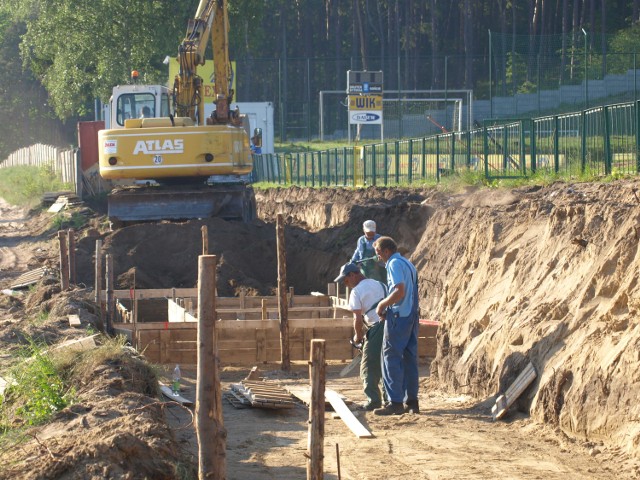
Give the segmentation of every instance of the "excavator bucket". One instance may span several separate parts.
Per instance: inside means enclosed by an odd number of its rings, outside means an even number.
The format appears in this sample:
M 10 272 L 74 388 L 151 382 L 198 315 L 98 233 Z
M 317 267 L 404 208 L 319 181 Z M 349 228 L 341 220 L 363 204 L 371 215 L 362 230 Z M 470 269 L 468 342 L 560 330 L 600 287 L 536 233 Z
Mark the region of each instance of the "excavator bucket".
M 116 225 L 146 221 L 156 221 L 165 219 L 176 220 L 217 217 L 227 219 L 237 219 L 248 222 L 254 219 L 256 215 L 255 198 L 253 189 L 244 185 L 209 186 L 181 188 L 171 187 L 132 187 L 115 190 L 108 196 L 108 217 Z

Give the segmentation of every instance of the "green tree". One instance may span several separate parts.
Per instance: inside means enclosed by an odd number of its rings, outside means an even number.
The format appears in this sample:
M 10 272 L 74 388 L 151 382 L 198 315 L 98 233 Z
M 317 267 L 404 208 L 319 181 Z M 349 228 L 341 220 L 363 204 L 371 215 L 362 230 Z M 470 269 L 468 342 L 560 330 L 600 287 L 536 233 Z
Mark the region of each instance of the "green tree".
M 107 101 L 113 85 L 128 83 L 132 69 L 139 70 L 143 83 L 166 83 L 167 67 L 161 64 L 166 55 L 175 55 L 189 17 L 195 13 L 197 2 L 193 0 L 29 0 L 17 10 L 22 16 L 27 28 L 20 47 L 25 64 L 41 81 L 49 93 L 51 105 L 60 119 L 78 115 L 85 115 L 92 108 L 94 97 Z

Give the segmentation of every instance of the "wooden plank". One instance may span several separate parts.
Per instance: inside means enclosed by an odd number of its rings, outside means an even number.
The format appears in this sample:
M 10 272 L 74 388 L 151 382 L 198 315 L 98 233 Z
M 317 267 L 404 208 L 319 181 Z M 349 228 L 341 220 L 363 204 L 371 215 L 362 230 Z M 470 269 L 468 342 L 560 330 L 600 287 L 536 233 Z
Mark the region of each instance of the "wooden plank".
M 179 395 L 174 395 L 171 389 L 167 385 L 160 384 L 160 388 L 163 395 L 171 400 L 179 403 L 186 406 L 192 406 L 193 402 L 190 400 Z
M 530 384 L 531 384 L 537 375 L 536 371 L 532 363 L 530 361 L 527 365 L 508 389 L 505 394 L 498 397 L 495 404 L 492 408 L 492 415 L 494 421 L 501 418 L 505 414 L 507 410 Z
M 81 326 L 81 322 L 78 314 L 72 314 L 68 316 L 69 324 L 72 327 L 77 327 Z
M 369 438 L 373 437 L 372 433 L 363 426 L 335 391 L 330 389 L 325 389 L 325 399 L 329 401 L 335 412 L 339 415 L 341 419 L 352 432 L 359 438 Z
M 95 334 L 90 336 L 81 338 L 80 339 L 70 340 L 63 343 L 52 348 L 51 351 L 70 351 L 79 352 L 88 350 L 96 348 L 95 338 L 99 335 Z

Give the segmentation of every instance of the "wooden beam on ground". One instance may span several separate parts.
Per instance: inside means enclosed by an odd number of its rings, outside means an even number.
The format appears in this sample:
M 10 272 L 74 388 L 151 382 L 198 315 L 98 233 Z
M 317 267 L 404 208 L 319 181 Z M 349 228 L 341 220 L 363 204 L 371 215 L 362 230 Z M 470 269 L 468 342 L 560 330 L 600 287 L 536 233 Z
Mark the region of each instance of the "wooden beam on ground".
M 326 400 L 331 404 L 335 412 L 339 415 L 341 419 L 354 434 L 359 438 L 369 438 L 373 436 L 370 431 L 365 428 L 354 415 L 341 398 L 339 394 L 333 390 L 327 389 L 325 393 Z
M 500 419 L 505 414 L 507 410 L 530 384 L 531 384 L 537 375 L 533 365 L 530 361 L 513 383 L 507 390 L 505 394 L 498 397 L 495 404 L 492 408 L 493 421 Z
M 218 367 L 219 363 L 215 334 L 216 304 L 215 297 L 217 257 L 213 255 L 203 255 L 199 257 L 198 282 L 198 335 L 196 412 L 196 428 L 198 443 L 199 469 L 199 479 L 225 480 L 226 476 L 226 439 L 227 433 L 223 423 L 221 386 Z
M 14 280 L 12 284 L 8 285 L 10 290 L 17 289 L 32 285 L 38 282 L 42 277 L 51 273 L 47 267 L 41 267 L 24 273 Z
M 88 350 L 96 348 L 95 338 L 99 335 L 95 334 L 90 336 L 72 340 L 67 341 L 53 347 L 49 351 L 53 352 L 68 351 L 79 352 Z
M 160 383 L 160 388 L 163 395 L 171 400 L 179 403 L 186 406 L 194 405 L 192 401 L 180 395 L 174 395 L 170 387 Z
M 325 351 L 325 340 L 321 339 L 311 341 L 310 377 L 311 391 L 311 405 L 309 411 L 309 420 L 307 460 L 307 480 L 319 480 L 323 479 L 323 445 L 324 441 L 325 389 L 326 378 Z
M 290 365 L 289 335 L 288 316 L 287 285 L 286 259 L 286 255 L 283 214 L 279 213 L 277 216 L 277 248 L 278 270 L 278 305 L 280 325 L 281 351 L 281 369 L 285 371 L 290 371 Z
M 61 290 L 65 291 L 69 289 L 69 273 L 67 235 L 67 231 L 60 230 L 58 233 L 59 244 L 60 250 L 59 254 L 60 268 L 60 272 Z

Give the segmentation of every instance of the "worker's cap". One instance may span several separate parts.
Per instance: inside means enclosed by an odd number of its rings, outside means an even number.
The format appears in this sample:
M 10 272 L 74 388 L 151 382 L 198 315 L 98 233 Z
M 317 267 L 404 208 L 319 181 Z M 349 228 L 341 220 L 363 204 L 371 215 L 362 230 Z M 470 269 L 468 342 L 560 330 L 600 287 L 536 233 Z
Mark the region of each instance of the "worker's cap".
M 354 263 L 348 263 L 344 265 L 341 268 L 339 276 L 335 278 L 334 282 L 339 283 L 337 282 L 341 282 L 349 273 L 357 272 L 360 272 L 360 270 L 356 264 Z
M 375 221 L 371 220 L 368 220 L 363 223 L 363 231 L 366 232 L 376 232 L 376 225 Z

